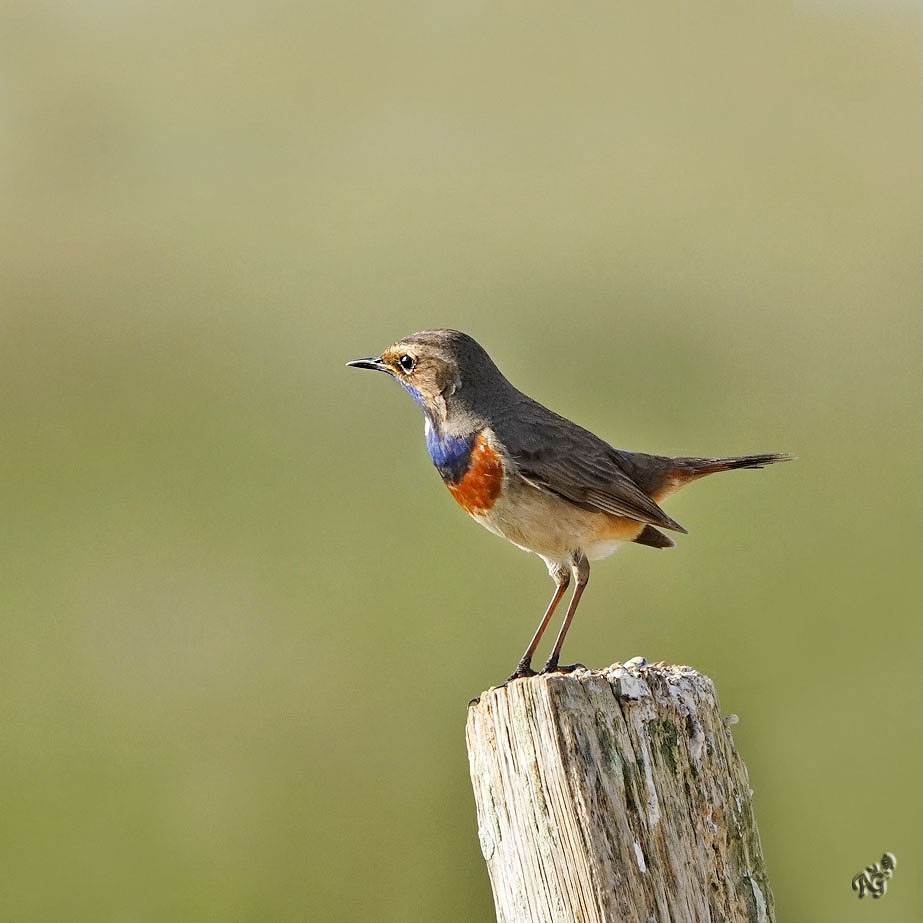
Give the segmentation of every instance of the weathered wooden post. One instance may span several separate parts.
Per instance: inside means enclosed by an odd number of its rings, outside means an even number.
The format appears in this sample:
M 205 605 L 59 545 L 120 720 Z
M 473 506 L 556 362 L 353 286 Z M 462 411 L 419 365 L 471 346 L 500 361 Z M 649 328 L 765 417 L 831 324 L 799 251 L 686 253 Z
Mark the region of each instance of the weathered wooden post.
M 481 847 L 487 863 L 499 923 L 773 923 L 773 901 L 764 866 L 745 767 L 735 749 L 711 680 L 688 667 L 636 661 L 600 670 L 532 677 L 486 692 L 469 709 L 466 733 Z

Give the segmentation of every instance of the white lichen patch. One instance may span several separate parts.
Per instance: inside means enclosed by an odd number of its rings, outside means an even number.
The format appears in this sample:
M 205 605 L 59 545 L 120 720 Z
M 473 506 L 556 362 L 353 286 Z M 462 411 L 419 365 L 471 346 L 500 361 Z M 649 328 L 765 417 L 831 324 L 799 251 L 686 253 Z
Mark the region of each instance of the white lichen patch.
M 641 758 L 644 780 L 647 792 L 646 806 L 647 808 L 648 822 L 651 828 L 655 827 L 660 821 L 661 817 L 659 800 L 653 776 L 651 754 L 646 737 L 641 737 Z
M 641 844 L 636 839 L 633 843 L 638 866 L 641 872 L 646 872 L 647 868 Z
M 756 923 L 767 923 L 767 904 L 764 896 L 756 881 L 751 877 L 749 878 L 754 897 L 757 912 Z
M 651 693 L 650 689 L 647 683 L 640 675 L 624 671 L 617 676 L 620 682 L 621 695 L 626 698 L 635 700 L 639 700 L 650 697 Z
M 697 769 L 701 769 L 703 753 L 706 743 L 706 736 L 701 722 L 698 717 L 701 705 L 696 695 L 695 687 L 690 679 L 686 677 L 681 677 L 675 682 L 668 683 L 667 687 L 671 701 L 678 715 L 683 718 L 688 719 L 689 737 L 688 747 L 690 756 Z
M 492 857 L 496 848 L 496 842 L 492 832 L 485 827 L 481 826 L 478 830 L 479 843 L 484 860 L 489 861 Z

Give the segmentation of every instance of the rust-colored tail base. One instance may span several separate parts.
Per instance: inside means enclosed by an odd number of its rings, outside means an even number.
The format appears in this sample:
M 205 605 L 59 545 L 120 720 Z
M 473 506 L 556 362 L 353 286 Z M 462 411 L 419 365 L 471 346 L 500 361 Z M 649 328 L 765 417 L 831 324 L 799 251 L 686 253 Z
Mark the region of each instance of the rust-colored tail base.
M 796 456 L 785 453 L 767 453 L 754 455 L 710 459 L 693 457 L 663 458 L 662 462 L 673 467 L 667 467 L 665 476 L 650 496 L 658 503 L 687 484 L 699 478 L 713 473 L 740 468 L 758 469 L 776 463 L 791 460 Z M 648 523 L 632 541 L 655 548 L 668 548 L 675 544 L 673 540 Z
M 667 471 L 662 482 L 652 493 L 653 499 L 659 503 L 668 496 L 692 481 L 710 474 L 735 469 L 758 469 L 774 463 L 792 460 L 795 456 L 785 453 L 766 453 L 753 455 L 718 458 L 679 457 L 668 460 L 673 465 Z

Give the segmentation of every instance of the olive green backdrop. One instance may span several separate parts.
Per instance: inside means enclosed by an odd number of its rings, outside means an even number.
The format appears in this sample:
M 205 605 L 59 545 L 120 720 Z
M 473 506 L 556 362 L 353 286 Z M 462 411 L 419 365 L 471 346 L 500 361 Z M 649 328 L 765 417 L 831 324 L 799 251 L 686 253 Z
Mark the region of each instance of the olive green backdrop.
M 542 563 L 481 530 L 456 508 L 428 463 L 418 410 L 391 381 L 343 367 L 417 328 L 456 325 L 480 339 L 516 385 L 623 447 L 678 455 L 793 450 L 796 464 L 711 478 L 671 500 L 668 509 L 691 530 L 669 553 L 631 546 L 597 566 L 564 654 L 597 667 L 638 654 L 694 665 L 714 678 L 750 774 L 780 921 L 909 921 L 921 913 L 920 740 L 921 305 L 923 301 L 923 28 L 919 8 L 808 3 L 797 6 L 427 3 L 48 3 L 5 6 L 0 71 L 2 494 L 0 578 L 0 918 L 13 921 L 490 921 L 493 905 L 478 845 L 463 739 L 466 700 L 513 669 L 552 589 Z M 885 899 L 857 901 L 850 879 L 888 849 L 899 863 Z

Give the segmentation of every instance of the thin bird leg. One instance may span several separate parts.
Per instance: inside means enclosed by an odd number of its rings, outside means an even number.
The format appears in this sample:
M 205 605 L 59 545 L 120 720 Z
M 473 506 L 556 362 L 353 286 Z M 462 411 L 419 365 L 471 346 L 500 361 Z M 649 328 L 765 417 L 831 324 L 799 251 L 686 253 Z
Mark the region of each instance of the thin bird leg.
M 565 592 L 570 582 L 570 575 L 565 571 L 560 575 L 555 575 L 557 586 L 553 596 L 533 636 L 514 673 L 508 678 L 507 682 L 522 677 L 535 675 L 535 671 L 531 669 L 531 659 L 550 620 L 561 598 Z
M 551 653 L 540 673 L 563 672 L 571 672 L 581 664 L 558 667 L 559 658 L 564 639 L 572 621 L 578 605 L 589 578 L 589 563 L 585 555 L 581 554 L 574 562 L 574 569 L 576 580 L 575 590 Z

